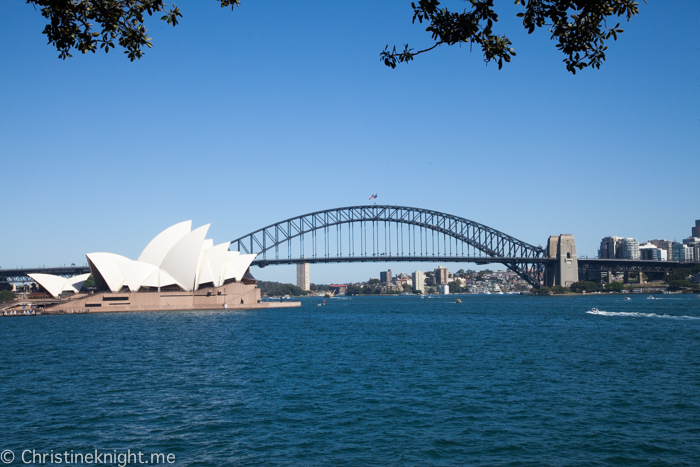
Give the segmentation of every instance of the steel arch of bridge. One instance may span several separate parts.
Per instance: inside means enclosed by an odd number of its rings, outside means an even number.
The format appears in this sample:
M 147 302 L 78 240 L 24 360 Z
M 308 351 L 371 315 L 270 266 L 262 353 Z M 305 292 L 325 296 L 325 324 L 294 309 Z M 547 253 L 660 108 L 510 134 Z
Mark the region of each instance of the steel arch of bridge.
M 305 214 L 270 225 L 232 241 L 230 249 L 249 254 L 254 253 L 259 255 L 253 264 L 261 267 L 274 264 L 291 264 L 304 262 L 401 261 L 430 261 L 497 262 L 503 264 L 535 287 L 539 287 L 542 283 L 545 264 L 549 261 L 543 248 L 534 246 L 490 227 L 461 217 L 425 209 L 398 206 L 378 205 L 365 205 L 332 209 Z M 408 254 L 404 254 L 404 229 L 398 230 L 401 224 L 407 225 Z M 292 243 L 293 239 L 299 239 L 299 256 L 292 256 Z M 433 255 L 428 254 L 427 236 L 429 231 L 433 239 Z M 391 236 L 394 225 L 396 226 L 396 256 L 391 251 L 393 246 Z M 331 255 L 331 235 L 336 235 L 336 256 Z M 479 251 L 479 256 L 464 256 L 464 244 L 474 252 Z M 382 223 L 384 228 L 384 247 L 380 252 L 381 242 L 378 235 Z M 323 236 L 323 254 L 318 256 L 319 231 Z M 306 236 L 311 236 L 311 255 L 306 256 Z M 287 258 L 280 258 L 280 247 L 287 245 Z M 416 228 L 420 237 L 420 255 L 416 247 Z M 438 254 L 435 255 L 434 234 L 438 235 Z M 372 254 L 367 247 L 370 231 L 372 235 Z M 345 236 L 348 240 L 346 254 L 342 252 Z M 443 236 L 443 251 L 440 251 L 440 235 Z M 350 224 L 344 235 L 341 227 Z M 359 236 L 360 252 L 355 250 Z M 448 251 L 447 237 L 451 238 Z M 331 234 L 331 227 L 335 227 L 335 233 Z M 423 250 L 424 237 L 427 242 Z M 274 251 L 274 258 L 268 257 Z

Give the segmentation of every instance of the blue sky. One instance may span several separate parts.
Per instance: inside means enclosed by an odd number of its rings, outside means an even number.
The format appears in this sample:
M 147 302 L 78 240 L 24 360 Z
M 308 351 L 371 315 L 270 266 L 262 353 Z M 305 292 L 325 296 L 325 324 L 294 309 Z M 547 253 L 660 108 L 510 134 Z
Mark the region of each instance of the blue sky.
M 428 208 L 472 219 L 534 244 L 544 244 L 549 234 L 574 233 L 580 255 L 595 255 L 601 237 L 610 235 L 681 240 L 700 216 L 696 198 L 700 168 L 700 7 L 696 0 L 650 1 L 610 46 L 603 67 L 570 75 L 545 30 L 528 35 L 515 17 L 516 8 L 506 1 L 497 31 L 509 33 L 518 56 L 501 70 L 464 47 L 442 47 L 392 71 L 378 60 L 385 45 L 423 47 L 431 42 L 421 26 L 411 24 L 410 1 L 246 1 L 232 13 L 213 0 L 178 1 L 184 17 L 175 29 L 152 17 L 147 23 L 154 45 L 140 61 L 131 63 L 121 51 L 76 56 L 63 62 L 41 33 L 45 23 L 40 14 L 21 0 L 3 0 L 0 4 L 0 149 L 6 212 L 0 233 L 0 267 L 83 263 L 85 252 L 108 251 L 136 258 L 148 241 L 165 227 L 192 218 L 195 226 L 211 222 L 210 237 L 217 242 L 233 239 L 276 221 L 318 210 L 366 203 L 375 191 L 381 203 Z M 437 265 L 313 265 L 312 283 L 361 281 L 390 266 L 394 271 L 429 270 Z M 253 271 L 259 279 L 294 282 L 292 267 Z

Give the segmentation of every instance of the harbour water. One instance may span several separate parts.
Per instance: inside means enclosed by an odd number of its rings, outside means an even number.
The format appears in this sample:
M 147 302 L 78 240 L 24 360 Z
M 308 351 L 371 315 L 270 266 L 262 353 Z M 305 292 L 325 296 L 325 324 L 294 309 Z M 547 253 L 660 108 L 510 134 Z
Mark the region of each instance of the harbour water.
M 609 465 L 700 466 L 700 300 L 695 296 L 668 295 L 657 298 L 593 295 L 570 297 L 486 296 L 448 296 L 425 299 L 414 297 L 352 297 L 346 300 L 303 299 L 302 308 L 277 310 L 158 312 L 21 317 L 0 320 L 0 444 L 0 450 L 12 449 L 20 466 L 22 450 L 45 452 L 136 451 L 174 454 L 175 465 L 192 466 L 252 465 L 405 466 L 511 465 L 516 466 Z M 606 313 L 586 313 L 594 306 Z

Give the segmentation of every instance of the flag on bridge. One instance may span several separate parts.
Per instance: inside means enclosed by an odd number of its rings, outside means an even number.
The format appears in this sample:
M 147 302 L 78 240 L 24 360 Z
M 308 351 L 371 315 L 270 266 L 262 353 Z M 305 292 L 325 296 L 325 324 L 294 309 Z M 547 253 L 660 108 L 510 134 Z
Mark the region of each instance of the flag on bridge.
M 368 199 L 371 200 L 377 198 L 378 196 L 379 195 L 375 194 L 373 195 Z

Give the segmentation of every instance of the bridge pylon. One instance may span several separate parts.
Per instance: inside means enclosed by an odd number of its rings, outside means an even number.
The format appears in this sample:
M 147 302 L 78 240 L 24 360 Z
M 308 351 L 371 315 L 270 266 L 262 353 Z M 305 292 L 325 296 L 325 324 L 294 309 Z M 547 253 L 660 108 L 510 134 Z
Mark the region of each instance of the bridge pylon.
M 546 264 L 545 272 L 545 285 L 549 287 L 559 285 L 565 287 L 569 287 L 574 283 L 579 281 L 578 268 L 578 262 L 576 254 L 576 247 L 574 238 L 572 234 L 563 234 L 556 236 L 550 236 L 547 243 L 547 258 L 556 259 L 556 262 Z

